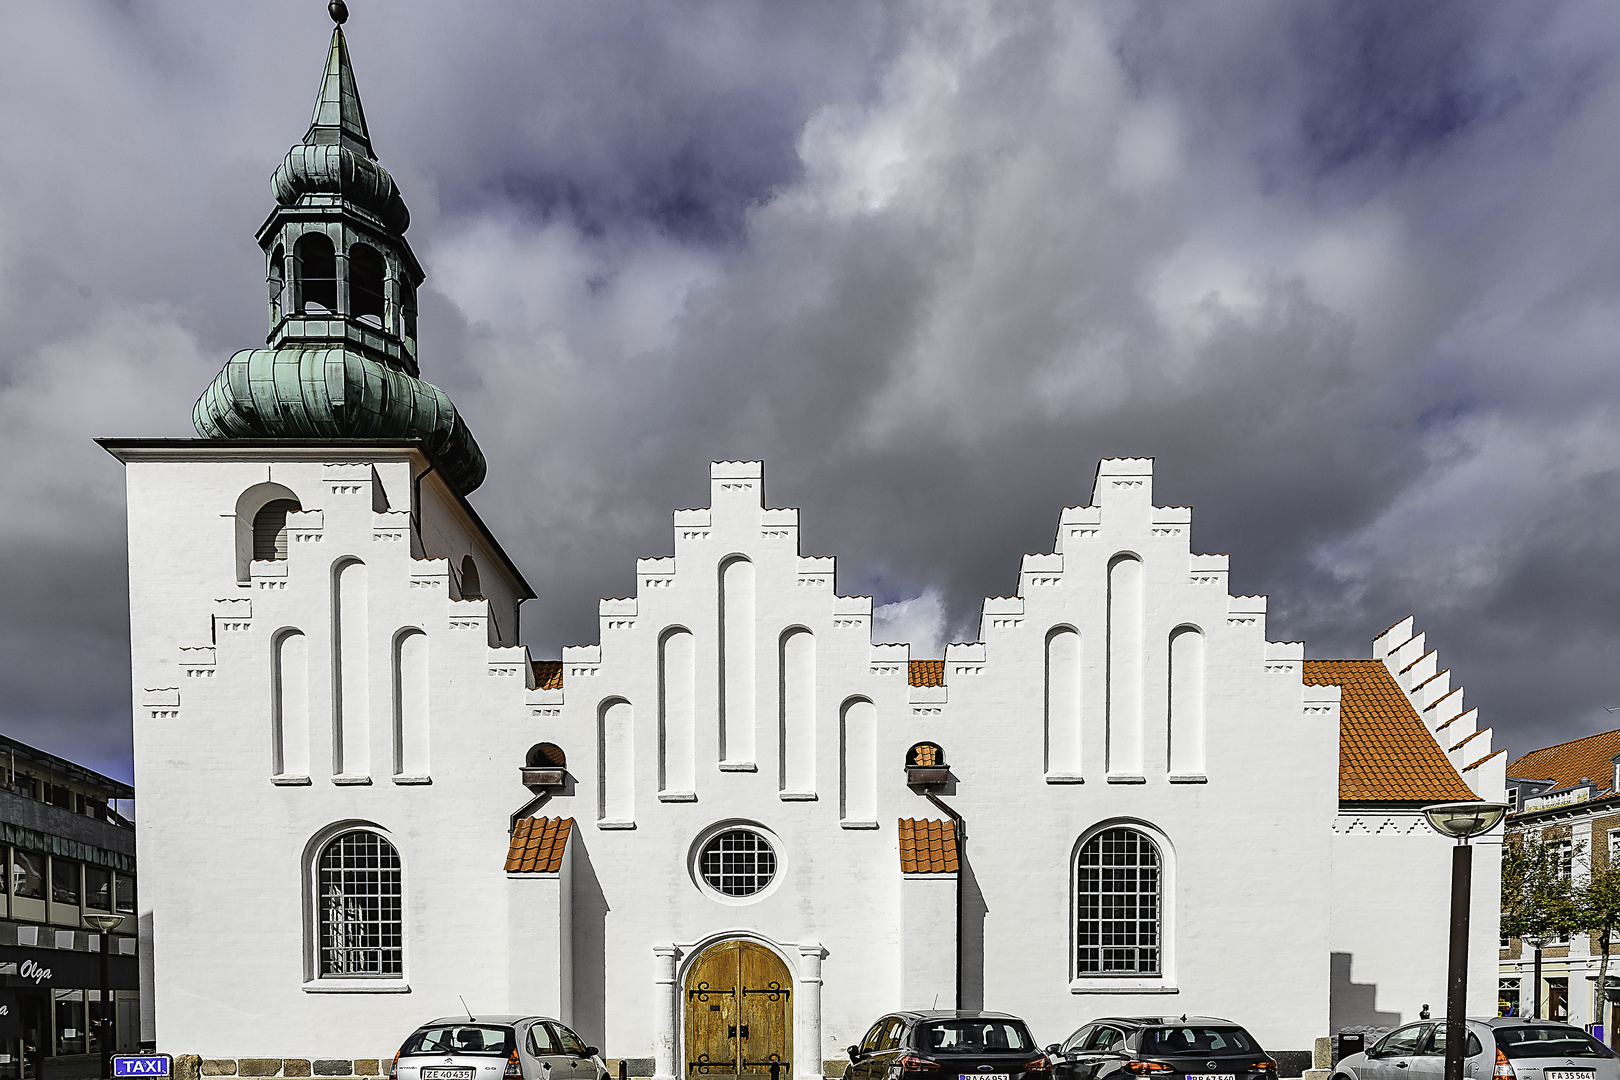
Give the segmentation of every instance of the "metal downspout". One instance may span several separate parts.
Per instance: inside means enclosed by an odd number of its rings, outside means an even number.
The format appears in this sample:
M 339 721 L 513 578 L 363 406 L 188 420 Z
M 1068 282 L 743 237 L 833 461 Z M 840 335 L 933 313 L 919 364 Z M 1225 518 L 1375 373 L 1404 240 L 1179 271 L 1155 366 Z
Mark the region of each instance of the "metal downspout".
M 956 947 L 956 1009 L 963 1008 L 964 970 L 964 884 L 967 864 L 965 846 L 965 819 L 930 790 L 920 789 L 921 794 L 951 819 L 955 827 L 959 863 L 956 888 L 956 925 L 955 929 Z

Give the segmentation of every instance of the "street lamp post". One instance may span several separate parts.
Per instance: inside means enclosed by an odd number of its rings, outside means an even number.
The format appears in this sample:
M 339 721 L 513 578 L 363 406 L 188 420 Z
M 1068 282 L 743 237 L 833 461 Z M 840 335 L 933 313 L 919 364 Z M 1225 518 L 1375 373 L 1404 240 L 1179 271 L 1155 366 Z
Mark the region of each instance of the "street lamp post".
M 99 1037 L 101 1064 L 101 1080 L 111 1080 L 112 1043 L 115 1029 L 115 1014 L 112 1006 L 110 980 L 110 932 L 122 923 L 123 917 L 115 914 L 85 915 L 85 922 L 100 933 L 100 989 L 102 1012 Z
M 1445 1080 L 1463 1080 L 1463 1065 L 1467 1043 L 1466 1004 L 1472 853 L 1467 839 L 1488 831 L 1501 821 L 1508 808 L 1505 803 L 1471 801 L 1430 805 L 1422 811 L 1434 831 L 1455 840 L 1452 870 L 1451 912 L 1446 1019 Z

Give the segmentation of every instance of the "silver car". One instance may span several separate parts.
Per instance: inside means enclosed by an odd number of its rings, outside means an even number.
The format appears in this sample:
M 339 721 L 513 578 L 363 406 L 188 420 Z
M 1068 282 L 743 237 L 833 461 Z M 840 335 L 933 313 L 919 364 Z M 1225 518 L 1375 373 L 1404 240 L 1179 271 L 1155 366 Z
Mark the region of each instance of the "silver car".
M 424 1024 L 407 1038 L 394 1058 L 390 1073 L 391 1080 L 607 1080 L 608 1073 L 596 1047 L 586 1045 L 571 1029 L 556 1020 L 541 1016 L 492 1015 L 445 1017 Z
M 1465 1080 L 1620 1080 L 1620 1057 L 1578 1027 L 1557 1022 L 1506 1017 L 1467 1021 L 1468 1036 L 1463 1069 Z M 1444 1021 L 1424 1021 L 1395 1029 L 1364 1052 L 1346 1056 L 1334 1066 L 1332 1080 L 1443 1080 L 1447 1027 Z

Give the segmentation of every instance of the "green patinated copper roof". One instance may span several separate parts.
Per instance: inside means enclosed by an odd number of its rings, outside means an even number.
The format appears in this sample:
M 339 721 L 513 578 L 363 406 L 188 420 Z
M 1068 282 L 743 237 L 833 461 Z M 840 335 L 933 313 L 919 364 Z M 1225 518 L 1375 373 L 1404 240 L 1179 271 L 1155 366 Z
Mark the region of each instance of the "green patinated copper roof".
M 234 354 L 194 406 L 194 426 L 204 438 L 421 438 L 441 472 L 464 494 L 482 484 L 487 464 L 469 430 L 444 390 L 347 349 L 310 349 L 245 350 Z
M 339 25 L 334 28 L 321 89 L 315 105 L 310 128 L 303 142 L 309 145 L 339 144 L 373 159 L 375 155 L 370 143 L 362 106 L 353 74 L 345 38 Z

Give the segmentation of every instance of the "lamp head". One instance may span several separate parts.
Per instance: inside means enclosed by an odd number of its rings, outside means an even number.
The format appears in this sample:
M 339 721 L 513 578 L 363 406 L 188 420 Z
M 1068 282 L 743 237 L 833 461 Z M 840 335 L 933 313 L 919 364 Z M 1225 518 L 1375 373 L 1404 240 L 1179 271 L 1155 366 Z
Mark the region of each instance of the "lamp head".
M 1507 804 L 1498 802 L 1467 801 L 1435 804 L 1423 808 L 1423 813 L 1429 825 L 1437 832 L 1458 841 L 1463 841 L 1471 837 L 1488 831 L 1499 823 L 1509 808 Z
M 124 920 L 123 916 L 111 914 L 92 914 L 84 916 L 84 922 L 94 929 L 103 933 L 110 932 L 121 924 Z

